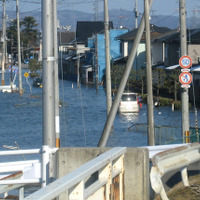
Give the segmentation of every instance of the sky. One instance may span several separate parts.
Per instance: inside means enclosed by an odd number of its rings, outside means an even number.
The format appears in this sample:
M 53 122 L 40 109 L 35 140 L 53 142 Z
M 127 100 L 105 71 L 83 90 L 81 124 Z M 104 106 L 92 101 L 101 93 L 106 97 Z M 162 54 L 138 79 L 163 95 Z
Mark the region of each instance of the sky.
M 63 9 L 68 9 L 77 10 L 90 13 L 94 13 L 94 6 L 96 1 L 98 1 L 98 7 L 99 12 L 103 11 L 103 0 L 61 0 L 57 0 L 58 4 L 58 10 Z M 154 15 L 160 15 L 160 14 L 168 16 L 171 15 L 178 15 L 179 0 L 154 0 L 153 2 L 151 14 Z M 41 6 L 41 0 L 19 0 L 19 4 L 20 12 L 21 13 L 25 15 L 34 10 L 40 10 Z M 111 9 L 122 9 L 132 11 L 134 10 L 135 2 L 135 0 L 107 0 L 108 2 L 108 8 Z M 186 2 L 186 7 L 188 15 L 189 16 L 191 16 L 195 14 L 200 16 L 200 0 L 185 0 Z M 16 7 L 16 0 L 7 0 L 6 2 L 8 10 L 17 8 Z M 144 1 L 142 0 L 137 0 L 138 7 L 138 11 L 143 14 Z M 2 6 L 0 6 L 0 15 L 1 17 L 2 10 Z

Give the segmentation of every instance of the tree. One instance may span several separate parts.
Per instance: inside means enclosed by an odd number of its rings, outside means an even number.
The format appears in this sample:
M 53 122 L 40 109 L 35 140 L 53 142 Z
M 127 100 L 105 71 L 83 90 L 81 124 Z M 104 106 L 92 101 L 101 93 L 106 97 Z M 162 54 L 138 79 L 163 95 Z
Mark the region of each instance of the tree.
M 41 62 L 39 62 L 35 59 L 30 59 L 28 67 L 31 73 L 30 72 L 31 76 L 32 77 L 39 76 L 39 73 L 38 75 L 37 71 L 42 69 L 42 67 Z
M 134 68 L 132 68 L 128 78 L 126 86 L 127 86 L 127 90 L 130 91 L 131 89 L 135 91 L 136 90 L 135 86 L 136 76 L 136 72 L 132 69 Z
M 142 68 L 138 70 L 136 74 L 137 86 L 141 92 L 142 96 L 144 93 L 144 91 L 146 83 L 146 70 L 143 68 Z
M 38 25 L 37 23 L 36 25 L 36 20 L 33 18 L 35 17 L 27 16 L 22 20 L 21 26 L 22 24 L 22 39 L 25 46 L 30 47 L 35 46 L 37 41 L 38 31 L 39 30 L 35 29 Z
M 116 91 L 118 87 L 122 76 L 123 70 L 123 66 L 117 65 L 112 65 L 111 70 L 111 81 L 114 85 L 114 90 Z
M 35 28 L 39 25 L 35 23 L 37 22 L 36 21 L 33 17 L 27 16 L 20 22 L 21 35 L 20 33 L 21 38 L 21 42 L 23 45 L 24 46 L 30 48 L 30 47 L 37 46 L 37 38 L 39 31 Z M 15 19 L 11 21 L 10 20 L 9 26 L 7 30 L 8 46 L 8 53 L 12 52 L 11 51 L 11 38 L 13 38 L 13 46 L 16 47 L 17 47 L 17 20 Z
M 7 46 L 8 50 L 9 55 L 12 51 L 11 50 L 11 46 L 12 46 L 15 46 L 16 48 L 17 44 L 17 20 L 15 19 L 9 22 L 9 27 L 7 28 L 7 32 L 8 44 Z M 13 42 L 13 44 L 11 45 L 11 43 L 11 38 Z
M 170 70 L 168 73 L 167 78 L 165 82 L 166 88 L 168 89 L 169 93 L 173 93 L 174 94 L 174 98 L 176 102 L 178 99 L 178 92 L 180 88 L 180 84 L 179 79 L 180 70 L 178 69 L 174 69 L 176 70 Z
M 160 94 L 160 89 L 164 87 L 165 85 L 166 74 L 164 69 L 160 68 L 157 68 L 153 70 L 153 86 L 156 91 L 156 92 L 158 98 Z

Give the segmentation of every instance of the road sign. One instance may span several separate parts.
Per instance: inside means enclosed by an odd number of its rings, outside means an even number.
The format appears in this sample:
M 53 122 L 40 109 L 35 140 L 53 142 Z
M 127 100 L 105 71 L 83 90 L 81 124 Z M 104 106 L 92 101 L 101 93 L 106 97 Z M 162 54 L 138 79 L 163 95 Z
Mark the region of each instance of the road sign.
M 179 80 L 182 85 L 189 85 L 192 81 L 192 75 L 191 74 L 187 72 L 184 72 L 179 75 Z
M 30 75 L 26 72 L 25 71 L 24 75 L 26 78 Z
M 179 64 L 182 68 L 186 69 L 191 67 L 192 63 L 192 59 L 188 56 L 182 56 L 179 60 Z

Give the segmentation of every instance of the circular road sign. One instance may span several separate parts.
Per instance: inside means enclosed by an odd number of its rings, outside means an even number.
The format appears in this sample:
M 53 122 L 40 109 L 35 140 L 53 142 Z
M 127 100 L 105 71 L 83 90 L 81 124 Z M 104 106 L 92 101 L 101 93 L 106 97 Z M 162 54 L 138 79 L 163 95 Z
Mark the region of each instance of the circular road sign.
M 186 85 L 190 84 L 192 81 L 192 75 L 191 74 L 187 72 L 184 72 L 179 75 L 179 80 L 181 84 Z
M 192 59 L 188 56 L 182 56 L 179 60 L 179 65 L 183 68 L 190 68 L 192 64 Z
M 26 78 L 30 75 L 26 72 L 25 71 L 24 75 Z

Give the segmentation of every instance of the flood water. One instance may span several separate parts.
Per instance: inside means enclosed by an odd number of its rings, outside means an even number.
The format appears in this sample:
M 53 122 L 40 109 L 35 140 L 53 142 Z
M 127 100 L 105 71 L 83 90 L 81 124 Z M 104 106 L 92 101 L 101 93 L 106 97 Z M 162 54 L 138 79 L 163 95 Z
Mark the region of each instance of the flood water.
M 96 92 L 95 88 L 82 85 L 78 89 L 75 82 L 60 80 L 60 98 L 63 105 L 60 109 L 60 127 L 61 147 L 95 147 L 97 146 L 106 121 L 106 95 L 104 90 L 100 85 L 98 92 Z M 21 149 L 41 148 L 42 144 L 42 88 L 30 88 L 24 76 L 23 77 L 23 82 L 24 94 L 20 95 L 17 93 L 0 93 L 0 106 L 1 110 L 0 121 L 0 133 L 1 137 L 0 144 L 0 150 L 6 150 L 1 145 L 6 145 L 15 146 L 17 143 Z M 130 147 L 147 146 L 147 133 L 136 131 L 132 128 L 135 124 L 145 124 L 147 121 L 147 108 L 144 104 L 139 113 L 122 115 L 123 114 L 117 114 L 113 125 L 113 129 L 108 140 L 107 146 L 125 146 Z M 170 107 L 154 108 L 154 120 L 156 125 L 181 126 L 181 111 L 172 111 Z M 190 112 L 190 126 L 195 126 L 195 115 L 193 109 Z M 32 79 L 28 79 L 31 86 L 32 84 Z M 199 113 L 198 115 L 198 122 L 199 120 Z

